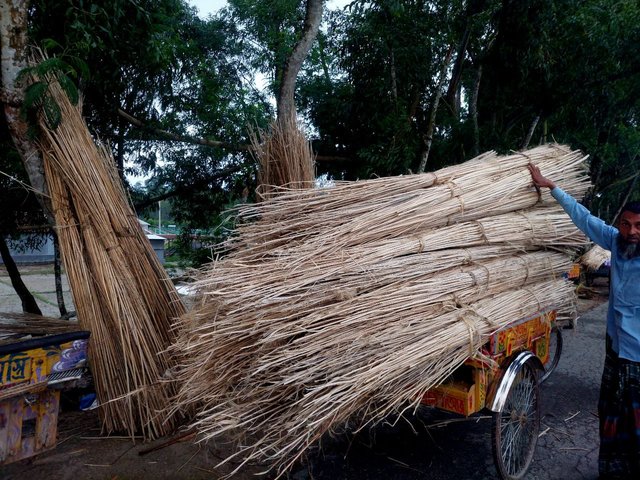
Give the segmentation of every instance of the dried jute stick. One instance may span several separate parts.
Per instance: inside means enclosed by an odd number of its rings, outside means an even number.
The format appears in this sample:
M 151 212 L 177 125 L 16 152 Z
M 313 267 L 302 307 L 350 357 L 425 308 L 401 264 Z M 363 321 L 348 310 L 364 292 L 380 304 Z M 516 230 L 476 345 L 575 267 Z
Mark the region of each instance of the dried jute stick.
M 349 425 L 358 429 L 417 406 L 422 393 L 445 379 L 480 347 L 495 330 L 550 306 L 566 315 L 573 309 L 573 287 L 561 279 L 572 263 L 572 255 L 586 240 L 546 191 L 541 195 L 533 188 L 526 165 L 532 161 L 578 196 L 588 187 L 583 154 L 558 145 L 548 145 L 502 157 L 490 152 L 464 164 L 423 175 L 357 182 L 338 182 L 334 187 L 297 191 L 284 189 L 259 205 L 239 208 L 243 223 L 234 238 L 224 246 L 231 253 L 198 272 L 192 284 L 199 297 L 195 307 L 175 323 L 176 340 L 169 351 L 180 358 L 174 374 L 180 387 L 170 414 L 187 411 L 196 413 L 193 422 L 202 440 L 231 437 L 237 441 L 237 450 L 227 459 L 240 458 L 238 469 L 248 461 L 261 461 L 281 475 L 313 443 L 326 433 Z
M 173 340 L 172 320 L 184 313 L 184 308 L 171 282 L 144 235 L 121 184 L 113 160 L 104 148 L 97 147 L 82 118 L 79 108 L 72 105 L 54 77 L 47 78 L 50 94 L 61 109 L 61 122 L 55 129 L 50 128 L 44 114 L 39 119 L 42 135 L 40 140 L 47 182 L 51 195 L 63 259 L 81 328 L 91 331 L 89 357 L 104 426 L 108 432 L 124 431 L 132 437 L 141 435 L 148 440 L 172 432 L 180 417 L 166 419 L 160 414 L 168 408 L 175 391 L 175 383 L 161 381 L 165 373 L 173 368 L 174 360 L 166 351 Z

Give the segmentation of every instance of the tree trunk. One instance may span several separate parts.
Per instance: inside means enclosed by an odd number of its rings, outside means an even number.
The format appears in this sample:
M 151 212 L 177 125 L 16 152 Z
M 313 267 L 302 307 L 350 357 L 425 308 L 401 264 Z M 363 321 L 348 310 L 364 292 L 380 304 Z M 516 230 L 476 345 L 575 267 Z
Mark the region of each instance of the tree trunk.
M 417 173 L 424 173 L 427 163 L 433 139 L 433 133 L 435 129 L 435 123 L 438 106 L 442 95 L 442 87 L 446 79 L 446 75 L 453 51 L 453 47 L 450 47 L 444 59 L 434 97 L 430 110 L 430 114 L 426 131 L 423 137 L 423 150 L 421 154 L 421 160 L 418 168 Z
M 331 76 L 329 70 L 327 55 L 325 51 L 326 47 L 325 35 L 321 34 L 318 37 L 319 44 L 320 60 L 323 73 L 325 81 L 329 84 L 331 83 Z
M 308 188 L 313 185 L 315 175 L 314 156 L 309 143 L 304 134 L 298 129 L 295 102 L 295 87 L 298 73 L 318 33 L 323 11 L 323 0 L 306 0 L 306 10 L 304 24 L 300 38 L 284 63 L 276 99 L 277 117 L 271 126 L 271 131 L 268 137 L 260 139 L 256 136 L 253 143 L 254 154 L 260 165 L 258 177 L 259 197 L 263 199 L 270 197 L 274 192 L 273 187 L 287 185 L 293 188 Z M 276 79 L 279 78 L 280 65 L 276 65 Z
M 528 148 L 530 142 L 536 127 L 540 119 L 540 115 L 536 115 L 536 116 L 532 122 L 530 127 L 525 138 L 524 138 L 522 143 L 521 146 L 521 150 L 524 150 Z
M 471 30 L 471 22 L 467 18 L 467 23 L 465 30 L 458 46 L 456 58 L 452 71 L 450 82 L 446 94 L 446 100 L 454 118 L 457 119 L 459 114 L 459 95 L 463 69 L 463 65 L 466 58 L 466 52 L 469 42 Z
M 640 172 L 638 172 L 633 178 L 627 189 L 618 209 L 612 220 L 612 223 L 615 223 L 620 215 L 624 206 L 629 200 L 637 185 L 640 178 Z M 632 162 L 633 164 L 635 161 L 635 156 Z
M 3 235 L 0 235 L 0 254 L 11 280 L 12 286 L 21 300 L 23 312 L 39 315 L 43 315 L 37 304 L 33 296 L 26 286 L 23 282 L 16 264 L 11 255 L 7 244 Z
M 398 95 L 397 78 L 395 62 L 395 58 L 394 54 L 393 49 L 391 49 L 390 60 L 390 65 L 391 87 L 392 95 L 394 103 L 396 110 L 398 106 Z
M 296 111 L 294 98 L 296 79 L 303 62 L 307 55 L 317 35 L 321 21 L 323 8 L 323 0 L 307 0 L 306 5 L 306 12 L 303 31 L 300 40 L 295 46 L 285 65 L 277 97 L 277 112 L 278 118 L 286 122 L 287 120 L 294 119 Z
M 31 184 L 35 191 L 44 195 L 37 195 L 49 221 L 53 224 L 52 210 L 48 199 L 42 159 L 39 151 L 27 134 L 28 126 L 25 120 L 20 116 L 20 109 L 23 101 L 24 91 L 16 82 L 19 72 L 28 65 L 26 56 L 27 48 L 27 24 L 29 0 L 0 0 L 0 22 L 1 70 L 2 84 L 0 99 L 3 104 L 8 127 L 15 146 L 23 162 Z
M 64 298 L 62 285 L 61 270 L 61 258 L 60 253 L 59 240 L 56 232 L 54 231 L 52 236 L 54 244 L 54 267 L 55 285 L 57 302 L 61 318 L 68 318 L 68 312 L 66 308 Z
M 479 155 L 480 148 L 480 144 L 478 120 L 478 111 L 477 107 L 479 95 L 479 91 L 482 74 L 482 65 L 480 64 L 477 68 L 471 97 L 469 107 L 469 113 L 471 118 L 472 126 L 473 143 L 472 148 L 472 156 L 474 157 Z
M 119 115 L 118 120 L 118 132 L 115 139 L 115 156 L 116 166 L 120 177 L 123 184 L 126 184 L 126 179 L 124 171 L 125 142 L 124 135 L 125 137 L 125 127 L 123 117 Z

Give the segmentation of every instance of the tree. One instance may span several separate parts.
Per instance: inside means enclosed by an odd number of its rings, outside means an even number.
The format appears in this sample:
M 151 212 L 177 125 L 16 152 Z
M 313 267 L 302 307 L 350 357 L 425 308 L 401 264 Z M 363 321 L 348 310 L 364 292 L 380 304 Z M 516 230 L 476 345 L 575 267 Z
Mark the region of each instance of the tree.
M 0 100 L 2 101 L 5 121 L 0 122 L 0 134 L 5 147 L 9 146 L 9 139 L 14 148 L 3 148 L 2 163 L 6 167 L 6 171 L 15 174 L 26 172 L 33 192 L 38 194 L 39 205 L 34 205 L 34 195 L 26 190 L 17 192 L 14 184 L 7 185 L 7 179 L 3 178 L 2 200 L 4 217 L 0 225 L 0 252 L 14 288 L 21 299 L 24 312 L 42 315 L 35 300 L 22 280 L 18 269 L 10 254 L 5 236 L 16 232 L 18 226 L 24 219 L 19 217 L 39 214 L 51 211 L 46 198 L 46 187 L 41 156 L 36 146 L 28 134 L 28 124 L 20 113 L 24 97 L 24 91 L 18 81 L 20 70 L 27 65 L 27 23 L 28 1 L 12 0 L 0 0 L 0 23 L 1 77 Z M 17 166 L 13 153 L 15 147 L 22 164 Z M 31 202 L 30 208 L 16 207 L 24 202 Z
M 637 56 L 627 54 L 638 44 L 640 19 L 637 1 L 590 0 L 584 3 L 570 0 L 508 2 L 487 0 L 449 2 L 401 0 L 396 2 L 354 2 L 346 11 L 330 18 L 326 36 L 321 36 L 323 51 L 316 54 L 318 68 L 305 70 L 303 104 L 318 131 L 316 143 L 347 157 L 358 157 L 359 163 L 341 163 L 331 173 L 343 178 L 402 173 L 414 168 L 427 150 L 429 169 L 461 161 L 484 150 L 512 151 L 531 144 L 552 140 L 567 143 L 590 154 L 595 194 L 586 200 L 606 218 L 611 218 L 624 198 L 637 198 L 640 192 L 633 178 L 638 166 L 637 128 L 640 66 Z M 446 52 L 453 47 L 452 67 L 444 70 Z M 441 91 L 443 96 L 438 108 L 434 107 Z
M 123 169 L 152 175 L 147 192 L 133 192 L 140 207 L 159 198 L 174 198 L 177 210 L 189 227 L 204 226 L 223 208 L 253 190 L 256 167 L 245 147 L 250 143 L 249 127 L 265 129 L 275 114 L 298 110 L 312 135 L 314 150 L 333 162 L 320 163 L 323 172 L 345 179 L 420 171 L 421 159 L 429 170 L 461 161 L 483 150 L 494 149 L 504 152 L 552 138 L 591 153 L 591 171 L 597 192 L 589 201 L 605 215 L 614 215 L 622 198 L 638 195 L 633 180 L 616 184 L 615 178 L 630 178 L 638 164 L 636 140 L 640 60 L 629 54 L 639 42 L 638 4 L 629 0 L 548 1 L 438 0 L 354 1 L 342 12 L 329 12 L 315 42 L 310 42 L 314 27 L 304 30 L 305 19 L 316 18 L 322 2 L 291 0 L 230 0 L 228 8 L 203 21 L 181 0 L 89 2 L 33 0 L 29 30 L 36 43 L 55 46 L 60 57 L 83 60 L 90 75 L 83 72 L 77 82 L 85 94 L 85 107 L 91 127 L 110 143 Z M 276 100 L 275 110 L 265 94 L 253 85 L 256 72 L 265 76 Z M 293 57 L 297 45 L 311 48 L 307 55 Z
M 33 141 L 28 137 L 28 126 L 24 118 L 20 113 L 24 97 L 23 87 L 18 83 L 18 77 L 21 70 L 27 66 L 27 19 L 29 2 L 20 0 L 0 0 L 0 34 L 2 85 L 0 99 L 3 105 L 6 123 L 15 147 L 21 157 L 31 185 L 35 191 L 42 194 L 46 193 L 46 189 L 41 156 Z M 41 200 L 47 211 L 45 197 L 42 195 Z
M 84 110 L 90 128 L 111 147 L 122 174 L 153 174 L 145 200 L 136 191 L 136 198 L 141 205 L 153 203 L 152 197 L 169 197 L 183 195 L 182 204 L 198 200 L 182 212 L 190 227 L 201 227 L 204 214 L 222 209 L 218 199 L 230 185 L 246 184 L 252 161 L 246 150 L 249 140 L 247 125 L 265 126 L 269 107 L 266 98 L 246 80 L 251 75 L 240 51 L 238 26 L 219 17 L 201 21 L 183 0 L 90 2 L 79 3 L 68 0 L 34 1 L 30 23 L 30 33 L 34 43 L 48 46 L 52 52 L 69 62 L 86 65 L 78 82 L 84 98 Z M 193 138 L 214 138 L 220 141 L 194 143 Z M 206 209 L 197 208 L 206 204 Z
M 29 313 L 38 315 L 42 315 L 42 313 L 35 300 L 35 299 L 22 280 L 21 276 L 15 263 L 10 253 L 9 248 L 5 240 L 4 236 L 0 235 L 0 255 L 10 277 L 11 282 L 22 303 L 22 308 L 24 313 Z
M 278 118 L 285 121 L 294 119 L 296 115 L 296 108 L 294 95 L 296 82 L 298 74 L 306 57 L 310 50 L 313 42 L 317 36 L 322 16 L 323 0 L 306 0 L 306 7 L 305 12 L 304 25 L 299 38 L 291 51 L 284 64 L 281 77 L 278 83 L 278 93 L 276 98 L 277 112 Z
M 322 18 L 323 0 L 306 0 L 304 9 L 300 7 L 300 2 L 288 0 L 273 0 L 259 3 L 242 0 L 230 1 L 231 6 L 226 14 L 247 26 L 247 37 L 255 37 L 258 48 L 253 49 L 254 64 L 264 72 L 270 74 L 272 79 L 271 86 L 276 98 L 276 119 L 271 125 L 271 131 L 259 139 L 254 139 L 254 152 L 260 164 L 258 182 L 262 187 L 262 195 L 270 194 L 271 185 L 282 185 L 287 184 L 291 187 L 298 188 L 312 185 L 315 178 L 312 155 L 304 135 L 298 131 L 295 98 L 295 89 L 298 73 L 317 35 Z
M 491 119 L 485 117 L 485 131 L 494 144 L 512 145 L 520 138 L 525 138 L 534 121 L 544 127 L 537 140 L 552 139 L 569 144 L 590 154 L 594 191 L 586 200 L 595 212 L 610 221 L 623 198 L 626 184 L 618 184 L 617 179 L 629 177 L 638 167 L 637 153 L 638 143 L 637 117 L 639 112 L 640 69 L 638 59 L 627 54 L 639 40 L 640 7 L 637 2 L 596 0 L 577 2 L 567 0 L 551 2 L 532 1 L 507 3 L 498 16 L 500 33 L 484 63 L 485 94 L 481 100 L 480 111 L 491 112 Z
M 308 74 L 303 81 L 305 85 L 303 102 L 309 115 L 319 130 L 320 144 L 327 149 L 333 147 L 336 153 L 359 160 L 350 164 L 342 163 L 332 172 L 345 178 L 403 173 L 418 168 L 424 138 L 428 131 L 429 112 L 437 110 L 431 107 L 437 97 L 435 93 L 455 35 L 452 23 L 447 20 L 460 14 L 460 2 L 427 2 L 411 0 L 393 2 L 353 2 L 348 11 L 330 17 L 327 38 L 323 37 L 323 52 L 316 57 L 332 59 L 323 63 L 332 69 L 330 75 Z
M 24 236 L 35 230 L 46 230 L 48 226 L 40 205 L 37 200 L 36 195 L 28 186 L 28 179 L 22 162 L 12 143 L 4 117 L 0 121 L 0 179 L 0 204 L 4 208 L 0 217 L 0 255 L 14 289 L 21 300 L 23 312 L 41 315 L 41 311 L 35 299 L 21 278 L 19 269 L 11 255 L 9 244 L 21 247 L 37 247 L 42 240 L 41 236 Z

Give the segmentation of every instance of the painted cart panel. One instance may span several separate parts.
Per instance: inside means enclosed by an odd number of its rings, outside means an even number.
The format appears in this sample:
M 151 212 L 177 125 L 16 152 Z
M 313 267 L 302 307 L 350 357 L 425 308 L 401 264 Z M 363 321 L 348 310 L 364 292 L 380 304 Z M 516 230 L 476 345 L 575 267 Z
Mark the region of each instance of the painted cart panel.
M 27 458 L 54 447 L 56 443 L 60 390 L 49 387 L 48 379 L 51 375 L 85 366 L 87 358 L 87 347 L 89 332 L 75 332 L 59 335 L 53 335 L 4 345 L 0 345 L 0 465 Z
M 467 416 L 480 411 L 486 406 L 486 397 L 488 388 L 498 371 L 502 363 L 513 354 L 520 351 L 528 350 L 535 354 L 544 365 L 549 360 L 549 345 L 551 328 L 556 318 L 556 310 L 549 310 L 515 322 L 496 332 L 492 335 L 480 351 L 481 355 L 476 358 L 469 358 L 459 370 L 441 385 L 426 392 L 422 399 L 422 403 L 452 412 Z

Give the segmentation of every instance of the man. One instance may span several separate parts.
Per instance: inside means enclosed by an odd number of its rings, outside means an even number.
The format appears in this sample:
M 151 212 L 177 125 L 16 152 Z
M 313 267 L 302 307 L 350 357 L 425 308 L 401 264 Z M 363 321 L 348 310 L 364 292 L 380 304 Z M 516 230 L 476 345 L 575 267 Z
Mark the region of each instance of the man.
M 530 163 L 529 170 L 535 186 L 549 188 L 553 197 L 557 200 L 578 228 L 582 231 L 595 243 L 611 252 L 610 294 L 607 321 L 606 356 L 598 406 L 600 430 L 599 469 L 601 479 L 640 479 L 640 202 L 630 202 L 623 207 L 618 223 L 618 228 L 610 226 L 591 214 L 587 209 L 541 174 L 537 167 Z

